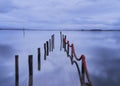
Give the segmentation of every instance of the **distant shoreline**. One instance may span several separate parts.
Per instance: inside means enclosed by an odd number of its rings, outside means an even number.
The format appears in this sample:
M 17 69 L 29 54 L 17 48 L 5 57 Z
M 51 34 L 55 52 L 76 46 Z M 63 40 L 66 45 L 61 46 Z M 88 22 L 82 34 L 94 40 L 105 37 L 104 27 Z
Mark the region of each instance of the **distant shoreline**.
M 112 29 L 107 29 L 109 30 L 101 29 L 67 29 L 69 30 L 65 29 L 0 29 L 0 31 L 3 30 L 9 30 L 13 31 L 11 30 L 22 31 L 120 31 L 119 29 L 114 29 L 116 30 Z

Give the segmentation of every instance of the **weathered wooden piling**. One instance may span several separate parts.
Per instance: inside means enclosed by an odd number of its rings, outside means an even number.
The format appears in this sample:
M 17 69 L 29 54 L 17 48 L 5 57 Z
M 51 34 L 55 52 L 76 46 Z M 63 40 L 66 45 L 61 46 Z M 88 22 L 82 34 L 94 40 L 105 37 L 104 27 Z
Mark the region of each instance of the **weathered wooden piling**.
M 65 39 L 64 42 L 65 40 L 64 45 L 64 51 L 66 51 L 66 34 L 64 38 Z
M 15 55 L 15 86 L 19 86 L 19 56 L 17 55 Z
M 46 45 L 47 51 L 47 56 L 49 56 L 49 45 L 48 41 L 46 41 Z
M 53 50 L 55 47 L 55 37 L 53 33 Z
M 49 52 L 51 52 L 52 51 L 51 46 L 51 39 L 49 39 Z
M 38 71 L 42 70 L 41 69 L 41 52 L 39 47 L 38 49 Z
M 63 38 L 62 33 L 61 31 L 60 34 L 60 41 L 61 39 L 60 44 L 60 52 L 62 49 L 63 39 L 62 41 Z
M 29 71 L 29 85 L 27 86 L 33 86 L 33 55 L 29 55 L 28 57 L 28 61 Z
M 69 56 L 69 41 L 67 41 L 67 56 Z
M 73 57 L 73 51 L 71 46 L 71 57 Z
M 46 47 L 46 43 L 44 43 L 44 60 L 46 60 L 47 52 Z
M 64 49 L 64 42 L 65 44 L 64 39 L 64 35 L 62 35 L 63 47 Z
M 55 41 L 54 37 L 54 33 L 51 37 L 52 41 L 52 52 L 55 47 L 54 41 Z
M 51 51 L 53 51 L 52 46 L 52 37 L 51 37 L 50 41 L 51 47 L 50 45 Z
M 51 37 L 51 49 L 53 52 L 53 34 Z

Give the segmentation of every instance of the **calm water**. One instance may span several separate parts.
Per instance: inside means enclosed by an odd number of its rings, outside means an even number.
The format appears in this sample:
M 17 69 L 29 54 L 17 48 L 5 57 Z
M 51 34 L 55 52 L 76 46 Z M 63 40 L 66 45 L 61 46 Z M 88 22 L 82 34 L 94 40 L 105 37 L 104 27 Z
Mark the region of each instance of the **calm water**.
M 62 51 L 60 51 L 60 36 L 59 31 L 25 31 L 25 35 L 22 31 L 0 31 L 0 75 L 1 73 L 0 80 L 0 86 L 14 86 L 15 80 L 15 55 L 18 54 L 20 58 L 19 59 L 19 63 L 20 69 L 19 67 L 20 79 L 20 86 L 28 86 L 28 55 L 32 54 L 34 59 L 33 60 L 34 67 L 33 73 L 34 71 L 33 80 L 33 86 L 80 86 L 79 83 L 78 73 L 77 72 L 75 66 L 71 66 L 70 61 L 66 56 L 66 52 L 65 54 L 62 49 Z M 120 86 L 120 67 L 119 69 L 120 61 L 120 32 L 87 32 L 67 31 L 62 31 L 64 32 L 62 33 L 67 35 L 67 39 L 71 42 L 69 43 L 74 43 L 77 55 L 79 56 L 83 53 L 86 57 L 86 60 L 91 79 L 93 82 L 94 86 Z M 51 34 L 55 34 L 55 50 L 48 56 L 46 61 L 43 60 L 43 45 L 46 41 L 50 39 Z M 42 66 L 41 71 L 37 71 L 37 48 L 41 47 L 42 59 Z

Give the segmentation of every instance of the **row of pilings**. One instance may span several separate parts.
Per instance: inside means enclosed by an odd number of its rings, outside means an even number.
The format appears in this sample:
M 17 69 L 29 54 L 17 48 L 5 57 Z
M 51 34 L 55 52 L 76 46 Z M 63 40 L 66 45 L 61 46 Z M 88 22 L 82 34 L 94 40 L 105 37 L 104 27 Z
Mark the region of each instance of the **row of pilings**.
M 83 86 L 93 86 L 91 81 L 89 75 L 87 68 L 85 57 L 86 56 L 82 54 L 80 57 L 77 56 L 75 51 L 74 44 L 72 44 L 68 41 L 70 40 L 67 40 L 67 36 L 63 34 L 62 33 L 61 31 L 60 34 L 60 50 L 61 52 L 63 48 L 64 52 L 66 52 L 67 57 L 69 57 L 71 62 L 71 65 L 75 65 L 77 69 L 79 77 L 80 85 Z M 47 56 L 49 56 L 51 51 L 52 53 L 55 47 L 55 38 L 54 34 L 52 35 L 51 35 L 50 39 L 46 41 L 45 42 L 43 46 L 44 46 L 44 60 L 48 59 L 47 58 Z M 28 66 L 29 74 L 28 78 L 29 76 L 28 86 L 33 86 L 33 55 L 28 55 Z M 15 55 L 15 86 L 19 86 L 19 55 Z M 38 54 L 38 58 L 37 56 L 38 62 L 38 71 L 42 70 L 41 69 L 41 48 L 38 48 L 37 50 Z M 79 67 L 79 66 L 78 61 L 81 61 L 81 71 Z M 87 79 L 87 83 L 86 81 Z
M 75 51 L 74 44 L 70 44 L 69 40 L 67 40 L 67 36 L 63 34 L 62 33 L 61 31 L 60 33 L 60 37 L 61 41 L 60 48 L 60 52 L 63 48 L 64 52 L 66 52 L 67 57 L 69 57 L 72 65 L 75 64 L 78 72 L 79 78 L 79 79 L 81 86 L 93 86 L 91 81 L 90 78 L 87 68 L 86 62 L 85 59 L 85 55 L 82 54 L 80 57 L 77 56 Z M 81 72 L 78 64 L 78 60 L 79 61 L 82 60 L 82 65 L 81 63 L 82 67 L 81 65 Z M 86 78 L 88 81 L 86 83 L 85 79 L 85 75 L 86 77 Z
M 55 34 L 51 35 L 50 39 L 45 42 L 43 46 L 44 46 L 44 60 L 46 60 L 47 59 L 47 55 L 48 57 L 51 51 L 52 52 L 54 50 L 55 46 L 55 35 L 53 35 Z M 29 78 L 28 82 L 28 86 L 33 86 L 33 55 L 28 55 L 28 69 L 29 73 L 28 78 Z M 15 86 L 19 86 L 19 77 L 20 79 L 19 72 L 19 55 L 15 55 Z M 37 50 L 38 56 L 37 54 L 38 66 L 38 71 L 42 70 L 41 69 L 41 48 L 38 48 Z

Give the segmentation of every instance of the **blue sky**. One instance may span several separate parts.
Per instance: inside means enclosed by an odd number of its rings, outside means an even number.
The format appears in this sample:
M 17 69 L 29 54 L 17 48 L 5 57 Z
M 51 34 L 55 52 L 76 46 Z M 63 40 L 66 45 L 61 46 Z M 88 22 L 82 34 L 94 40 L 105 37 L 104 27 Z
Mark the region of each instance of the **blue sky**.
M 46 29 L 74 29 L 97 29 L 101 28 L 104 29 L 119 29 L 120 17 L 120 10 L 119 12 L 120 6 L 120 1 L 118 0 L 0 0 L 0 27 L 3 28 L 7 27 L 20 28 L 27 28 Z

